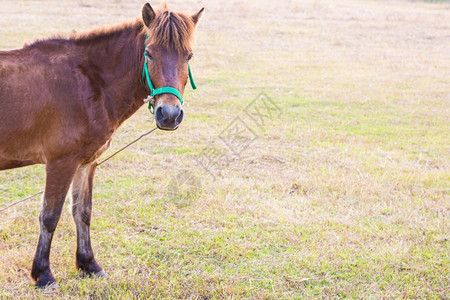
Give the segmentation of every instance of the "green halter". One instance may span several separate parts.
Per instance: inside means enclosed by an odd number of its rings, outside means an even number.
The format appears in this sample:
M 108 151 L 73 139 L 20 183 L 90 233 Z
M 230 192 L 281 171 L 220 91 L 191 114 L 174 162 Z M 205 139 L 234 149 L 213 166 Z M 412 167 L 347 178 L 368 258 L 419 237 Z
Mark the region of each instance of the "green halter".
M 146 81 L 150 91 L 149 99 L 154 97 L 154 96 L 167 93 L 175 95 L 179 99 L 182 107 L 184 103 L 180 92 L 176 89 L 172 87 L 163 87 L 155 89 L 152 83 L 148 70 L 148 66 L 147 62 L 148 58 L 146 51 L 144 51 L 144 64 L 143 68 L 142 81 L 145 87 L 145 83 Z M 190 84 L 194 90 L 197 88 L 194 82 L 190 67 L 188 62 L 188 69 Z M 148 108 L 153 115 L 154 112 L 154 106 L 153 101 L 149 100 L 149 104 Z M 146 39 L 149 37 L 147 35 Z

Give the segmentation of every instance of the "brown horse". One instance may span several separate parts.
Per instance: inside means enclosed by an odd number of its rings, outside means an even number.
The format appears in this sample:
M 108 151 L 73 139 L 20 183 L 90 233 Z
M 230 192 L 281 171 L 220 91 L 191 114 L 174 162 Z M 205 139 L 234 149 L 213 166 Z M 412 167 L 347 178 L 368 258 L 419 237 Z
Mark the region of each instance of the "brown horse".
M 35 164 L 46 164 L 46 182 L 40 219 L 40 234 L 30 276 L 36 281 L 36 286 L 42 287 L 57 283 L 50 270 L 49 257 L 52 238 L 59 219 L 68 189 L 72 186 L 73 215 L 76 225 L 77 236 L 76 267 L 90 276 L 107 276 L 94 258 L 90 237 L 90 230 L 93 180 L 98 158 L 109 146 L 114 133 L 122 123 L 140 108 L 151 91 L 149 86 L 174 88 L 182 95 L 188 79 L 188 62 L 192 55 L 191 44 L 195 27 L 204 9 L 191 16 L 169 11 L 166 6 L 155 12 L 147 2 L 142 10 L 142 18 L 119 26 L 101 29 L 64 39 L 52 39 L 35 42 L 20 49 L 0 53 L 0 170 L 15 168 Z M 172 93 L 157 94 L 153 100 L 156 124 L 160 129 L 175 130 L 183 118 L 181 99 Z M 142 82 L 143 66 L 147 67 L 151 82 Z

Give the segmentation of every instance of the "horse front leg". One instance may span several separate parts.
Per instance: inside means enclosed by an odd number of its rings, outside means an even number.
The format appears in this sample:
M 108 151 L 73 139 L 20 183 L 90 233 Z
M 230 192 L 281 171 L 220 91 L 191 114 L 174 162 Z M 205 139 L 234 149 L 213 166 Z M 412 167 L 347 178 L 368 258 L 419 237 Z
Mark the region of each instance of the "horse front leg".
M 90 276 L 106 277 L 106 274 L 95 260 L 91 244 L 90 235 L 90 227 L 92 207 L 92 200 L 93 180 L 97 163 L 93 161 L 93 163 L 79 167 L 72 184 L 72 213 L 76 224 L 77 236 L 76 265 L 77 269 Z
M 45 287 L 57 282 L 51 272 L 49 260 L 50 250 L 53 235 L 59 220 L 65 199 L 67 193 L 71 182 L 75 173 L 78 168 L 78 162 L 67 158 L 47 163 L 46 168 L 46 183 L 43 201 L 43 206 L 39 216 L 40 226 L 40 233 L 37 247 L 32 267 L 31 276 L 36 282 L 36 287 Z

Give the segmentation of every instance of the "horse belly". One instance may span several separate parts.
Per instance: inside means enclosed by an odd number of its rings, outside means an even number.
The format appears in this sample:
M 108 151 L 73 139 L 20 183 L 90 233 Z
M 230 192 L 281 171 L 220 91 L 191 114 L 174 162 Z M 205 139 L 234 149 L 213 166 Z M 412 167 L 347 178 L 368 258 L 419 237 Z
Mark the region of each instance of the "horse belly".
M 0 170 L 4 170 L 18 168 L 26 166 L 35 164 L 35 162 L 31 161 L 20 161 L 1 159 L 0 157 Z

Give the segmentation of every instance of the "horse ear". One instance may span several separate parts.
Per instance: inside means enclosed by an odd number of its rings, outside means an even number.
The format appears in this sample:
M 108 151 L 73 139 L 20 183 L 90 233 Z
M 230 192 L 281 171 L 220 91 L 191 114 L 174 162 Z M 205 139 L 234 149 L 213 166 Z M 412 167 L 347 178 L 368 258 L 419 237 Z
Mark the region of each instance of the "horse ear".
M 197 25 L 197 24 L 200 19 L 203 13 L 204 9 L 205 8 L 201 8 L 198 12 L 191 16 L 191 18 L 195 25 Z
M 145 25 L 148 27 L 154 19 L 156 15 L 153 9 L 149 3 L 146 3 L 143 8 L 142 11 L 142 17 Z

